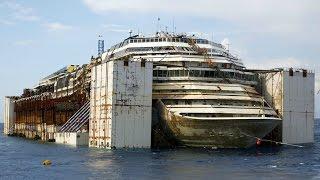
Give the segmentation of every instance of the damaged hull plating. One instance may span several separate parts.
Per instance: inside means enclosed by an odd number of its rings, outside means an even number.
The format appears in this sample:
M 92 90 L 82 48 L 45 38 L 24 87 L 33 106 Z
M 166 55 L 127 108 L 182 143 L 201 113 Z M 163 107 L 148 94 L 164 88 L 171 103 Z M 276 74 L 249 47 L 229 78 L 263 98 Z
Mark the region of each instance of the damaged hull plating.
M 278 118 L 228 118 L 210 119 L 206 119 L 178 116 L 169 111 L 159 99 L 155 105 L 158 111 L 159 121 L 161 127 L 164 131 L 168 139 L 172 141 L 173 139 L 179 146 L 196 147 L 225 148 L 247 148 L 255 145 L 257 138 L 262 138 L 272 131 L 277 125 L 281 124 L 281 120 Z

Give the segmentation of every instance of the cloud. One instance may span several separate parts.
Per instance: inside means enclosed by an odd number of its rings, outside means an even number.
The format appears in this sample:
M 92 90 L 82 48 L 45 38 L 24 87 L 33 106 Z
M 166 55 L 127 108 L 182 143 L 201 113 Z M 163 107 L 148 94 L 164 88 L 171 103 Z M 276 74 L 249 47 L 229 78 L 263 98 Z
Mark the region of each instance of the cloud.
M 14 42 L 14 45 L 19 46 L 28 46 L 34 43 L 34 41 L 32 40 L 20 40 L 22 41 L 18 41 Z
M 36 21 L 40 19 L 35 13 L 33 8 L 27 7 L 24 6 L 20 4 L 13 1 L 6 1 L 1 4 L 2 9 L 4 7 L 8 9 L 10 11 L 10 15 L 9 16 L 13 19 L 23 21 Z
M 193 32 L 189 32 L 185 33 L 188 35 L 192 35 L 190 36 L 194 35 L 201 38 L 213 38 L 211 37 L 210 37 L 208 33 L 201 32 L 195 31 L 191 31 Z M 170 31 L 169 29 L 168 31 Z
M 245 61 L 245 65 L 250 69 L 263 69 L 282 68 L 291 68 L 289 67 L 298 68 L 307 68 L 307 65 L 305 64 L 301 64 L 302 60 L 297 59 L 293 57 L 286 57 L 282 58 L 269 58 L 257 59 L 249 58 L 246 60 Z
M 289 67 L 297 68 L 301 68 L 310 70 L 315 73 L 315 106 L 316 104 L 315 111 L 315 115 L 320 118 L 320 114 L 319 109 L 317 109 L 320 105 L 320 71 L 320 65 L 316 65 L 309 60 L 298 59 L 293 57 L 286 57 L 284 58 L 277 58 L 273 59 L 271 58 L 257 59 L 253 59 L 245 61 L 246 65 L 247 68 L 252 69 L 262 69 L 283 68 L 291 68 Z
M 72 26 L 63 24 L 59 22 L 55 22 L 51 23 L 47 23 L 43 25 L 47 28 L 48 31 L 64 31 L 73 29 L 73 27 Z
M 289 67 L 295 68 L 299 68 L 306 69 L 310 70 L 315 73 L 315 92 L 317 93 L 320 89 L 320 74 L 319 69 L 320 71 L 320 65 L 316 65 L 310 60 L 299 59 L 292 57 L 286 57 L 282 58 L 267 58 L 259 59 L 247 58 L 250 60 L 245 60 L 245 64 L 248 69 L 263 69 L 282 68 L 291 68 Z
M 303 24 L 316 24 L 320 19 L 320 1 L 314 0 L 308 0 L 304 1 L 296 0 L 284 0 L 280 1 L 276 0 L 260 0 L 256 1 L 252 0 L 243 0 L 239 1 L 235 0 L 226 0 L 222 1 L 218 0 L 203 0 L 193 1 L 177 0 L 173 1 L 169 0 L 137 0 L 133 2 L 132 0 L 83 0 L 84 3 L 89 9 L 98 14 L 104 14 L 117 12 L 122 13 L 137 13 L 141 14 L 146 13 L 173 13 L 179 15 L 206 17 L 221 20 L 235 22 L 254 27 L 259 31 L 280 31 L 284 32 L 299 31 L 304 28 Z
M 107 31 L 111 32 L 115 32 L 124 33 L 124 32 L 129 33 L 130 29 L 125 27 L 124 25 L 116 24 L 103 24 L 102 27 L 104 29 Z
M 0 19 L 0 24 L 7 25 L 14 25 L 15 23 L 15 22 L 7 20 Z

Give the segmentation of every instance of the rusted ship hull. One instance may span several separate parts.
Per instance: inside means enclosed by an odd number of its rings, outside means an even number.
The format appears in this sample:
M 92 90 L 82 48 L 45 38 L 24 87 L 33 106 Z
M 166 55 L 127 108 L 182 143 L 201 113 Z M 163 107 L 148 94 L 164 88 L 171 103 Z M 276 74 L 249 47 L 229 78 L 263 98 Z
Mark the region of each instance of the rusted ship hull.
M 281 123 L 281 120 L 277 118 L 240 118 L 236 119 L 232 118 L 222 118 L 217 120 L 207 119 L 197 119 L 175 115 L 168 110 L 160 100 L 155 105 L 158 112 L 159 119 L 159 123 L 161 126 L 168 139 L 174 140 L 179 146 L 196 147 L 225 148 L 247 148 L 256 144 L 258 138 L 262 138 L 272 131 L 275 127 Z

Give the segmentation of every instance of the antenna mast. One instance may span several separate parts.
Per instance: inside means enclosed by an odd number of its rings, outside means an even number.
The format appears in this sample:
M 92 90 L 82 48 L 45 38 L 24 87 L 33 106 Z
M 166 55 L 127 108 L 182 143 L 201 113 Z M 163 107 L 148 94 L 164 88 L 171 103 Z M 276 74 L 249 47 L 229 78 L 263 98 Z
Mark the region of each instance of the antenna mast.
M 175 21 L 173 17 L 172 26 L 172 33 L 175 34 Z
M 161 32 L 160 31 L 160 18 L 158 16 L 157 21 L 157 33 Z
M 99 35 L 98 46 L 98 54 L 99 56 L 103 54 L 104 50 L 104 40 L 103 40 L 101 35 Z
M 227 51 L 229 52 L 231 50 L 229 49 L 231 44 L 229 43 L 225 44 L 227 45 Z

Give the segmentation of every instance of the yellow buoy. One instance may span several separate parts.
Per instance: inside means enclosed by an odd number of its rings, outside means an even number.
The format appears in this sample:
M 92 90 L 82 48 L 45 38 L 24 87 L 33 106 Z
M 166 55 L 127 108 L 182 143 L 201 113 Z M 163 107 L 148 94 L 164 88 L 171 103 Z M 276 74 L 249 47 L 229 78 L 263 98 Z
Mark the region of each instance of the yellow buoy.
M 51 165 L 53 163 L 49 160 L 45 160 L 41 163 L 44 165 Z

